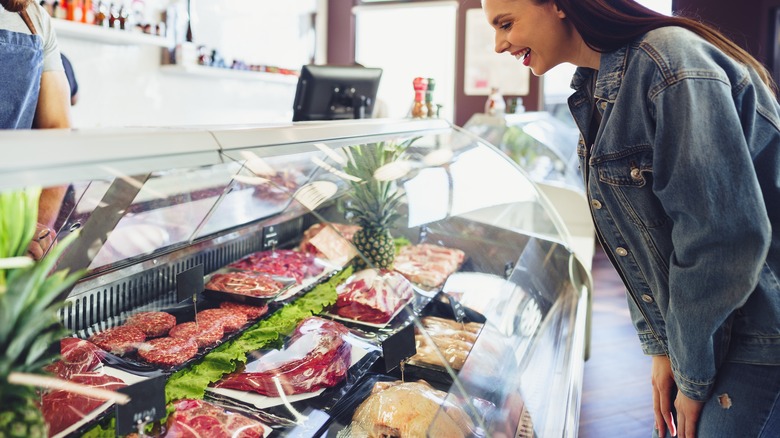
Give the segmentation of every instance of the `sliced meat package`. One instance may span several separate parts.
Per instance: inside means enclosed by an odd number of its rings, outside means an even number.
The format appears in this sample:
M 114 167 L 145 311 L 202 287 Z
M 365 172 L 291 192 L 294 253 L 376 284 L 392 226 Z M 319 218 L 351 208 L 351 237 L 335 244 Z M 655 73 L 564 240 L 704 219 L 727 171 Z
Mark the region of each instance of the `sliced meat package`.
M 417 244 L 402 247 L 396 256 L 393 269 L 400 273 L 413 282 L 427 288 L 439 288 L 449 276 L 458 270 L 465 257 L 465 253 L 459 249 L 449 248 L 431 244 Z
M 78 422 L 99 407 L 105 404 L 105 400 L 85 396 L 62 390 L 56 390 L 43 394 L 41 401 L 41 410 L 49 429 L 49 436 L 53 436 L 63 431 L 72 425 Z M 100 373 L 80 373 L 70 375 L 69 380 L 73 382 L 97 388 L 115 391 L 127 385 L 120 379 Z
M 354 412 L 350 426 L 352 436 L 391 437 L 433 437 L 460 438 L 472 436 L 475 426 L 464 410 L 447 399 L 447 393 L 435 389 L 423 380 L 415 382 L 377 382 L 372 389 L 371 395 L 362 402 Z
M 268 274 L 273 276 L 277 276 L 294 278 L 297 283 L 301 284 L 304 279 L 314 277 L 322 273 L 324 269 L 322 266 L 317 264 L 314 256 L 308 253 L 292 250 L 278 249 L 258 252 L 249 255 L 229 265 L 231 268 L 254 271 Z
M 244 295 L 257 298 L 273 298 L 281 291 L 284 285 L 280 282 L 273 279 L 270 274 L 252 271 L 234 271 L 236 272 L 216 273 L 212 275 L 205 287 L 208 290 Z
M 311 392 L 334 385 L 344 378 L 350 366 L 351 360 L 351 344 L 345 340 L 349 330 L 340 323 L 318 317 L 310 317 L 300 322 L 282 350 L 272 350 L 253 362 L 249 362 L 243 369 L 229 375 L 214 385 L 219 388 L 228 388 L 255 392 L 266 396 L 275 397 L 280 396 L 280 391 L 287 395 Z
M 240 414 L 229 412 L 218 406 L 202 400 L 182 399 L 173 403 L 174 411 L 168 418 L 165 438 L 197 438 L 201 437 L 218 438 L 260 438 L 265 436 L 270 430 L 267 426 L 260 422 Z
M 357 225 L 342 224 L 336 223 L 319 223 L 313 225 L 304 232 L 299 248 L 304 252 L 333 261 L 341 262 L 345 262 L 353 258 L 356 254 L 356 250 L 351 244 L 353 236 L 361 227 Z
M 100 364 L 105 352 L 96 345 L 88 341 L 72 337 L 61 339 L 60 346 L 60 359 L 48 366 L 46 370 L 64 379 L 69 379 L 71 375 L 89 372 L 93 370 Z
M 413 364 L 429 364 L 444 367 L 439 351 L 451 368 L 457 370 L 461 369 L 476 340 L 482 324 L 472 322 L 468 323 L 460 323 L 456 321 L 432 316 L 427 316 L 420 319 L 427 333 L 433 341 L 433 346 L 428 338 L 417 330 L 415 336 L 417 353 L 411 357 L 409 362 Z
M 400 274 L 392 271 L 382 271 L 374 269 L 365 269 L 354 274 L 337 288 L 338 297 L 335 306 L 335 313 L 341 317 L 363 322 L 379 324 L 387 323 L 398 310 L 413 297 L 413 289 L 411 283 Z

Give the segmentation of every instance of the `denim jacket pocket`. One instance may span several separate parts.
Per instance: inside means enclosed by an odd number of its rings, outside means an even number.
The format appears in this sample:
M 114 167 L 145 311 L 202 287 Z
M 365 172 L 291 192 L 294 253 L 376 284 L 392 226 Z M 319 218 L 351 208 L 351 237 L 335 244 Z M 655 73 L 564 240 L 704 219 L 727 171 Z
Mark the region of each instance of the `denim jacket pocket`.
M 658 228 L 670 220 L 653 190 L 653 155 L 651 145 L 638 145 L 616 152 L 597 155 L 590 159 L 591 165 L 598 177 L 599 184 L 607 185 L 610 193 L 615 196 L 615 200 L 635 223 L 647 228 Z

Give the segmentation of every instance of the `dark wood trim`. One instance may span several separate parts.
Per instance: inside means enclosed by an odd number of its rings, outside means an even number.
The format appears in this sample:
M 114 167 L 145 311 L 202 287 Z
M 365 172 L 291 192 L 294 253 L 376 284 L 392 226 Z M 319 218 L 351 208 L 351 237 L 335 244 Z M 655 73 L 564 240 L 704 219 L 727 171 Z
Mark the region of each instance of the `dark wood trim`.
M 355 61 L 355 36 L 356 32 L 354 15 L 352 13 L 352 9 L 358 2 L 358 0 L 331 0 L 327 2 L 327 26 L 328 30 L 327 41 L 327 64 L 336 65 L 352 65 Z

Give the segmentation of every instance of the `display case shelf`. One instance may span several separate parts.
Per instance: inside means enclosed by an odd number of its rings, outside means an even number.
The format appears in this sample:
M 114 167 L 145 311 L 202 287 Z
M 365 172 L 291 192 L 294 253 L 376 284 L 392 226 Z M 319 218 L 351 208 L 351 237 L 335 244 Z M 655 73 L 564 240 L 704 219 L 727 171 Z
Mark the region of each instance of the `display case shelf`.
M 188 75 L 219 79 L 231 79 L 240 80 L 261 81 L 292 85 L 296 85 L 298 80 L 298 76 L 278 73 L 274 73 L 255 71 L 239 70 L 198 65 L 192 65 L 173 64 L 161 66 L 161 71 L 172 74 Z
M 52 22 L 58 37 L 72 38 L 106 44 L 119 45 L 147 45 L 163 47 L 168 47 L 171 45 L 169 39 L 159 36 L 131 31 L 108 28 L 60 19 L 53 19 Z

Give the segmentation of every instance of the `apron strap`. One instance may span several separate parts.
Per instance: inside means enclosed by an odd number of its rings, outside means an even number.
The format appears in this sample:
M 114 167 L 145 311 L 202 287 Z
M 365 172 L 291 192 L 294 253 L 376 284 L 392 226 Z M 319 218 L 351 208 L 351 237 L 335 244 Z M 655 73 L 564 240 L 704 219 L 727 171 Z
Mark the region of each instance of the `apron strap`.
M 25 23 L 32 34 L 33 35 L 37 35 L 36 29 L 35 28 L 27 12 L 26 8 L 19 12 L 19 13 Z

